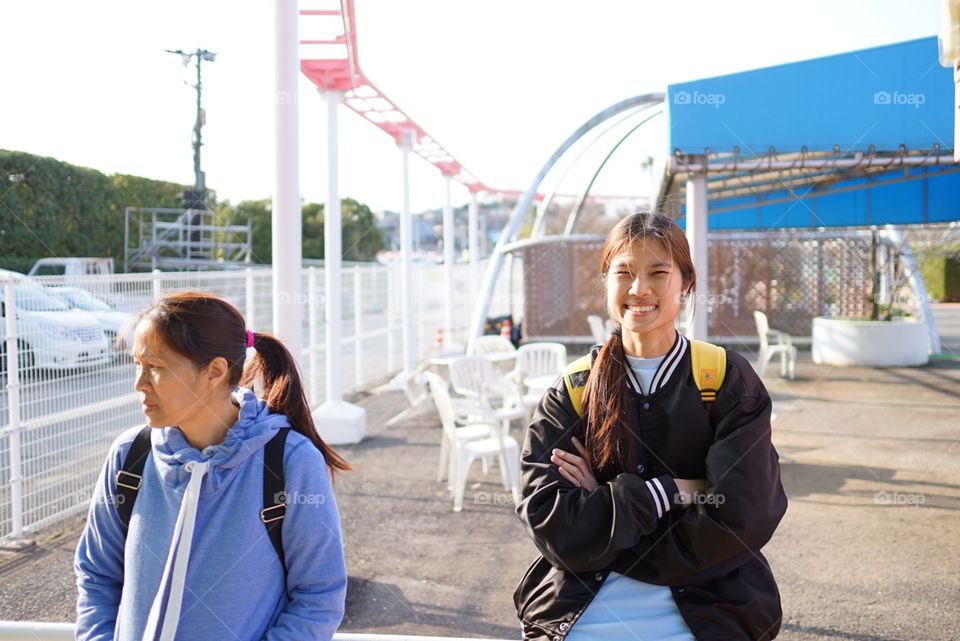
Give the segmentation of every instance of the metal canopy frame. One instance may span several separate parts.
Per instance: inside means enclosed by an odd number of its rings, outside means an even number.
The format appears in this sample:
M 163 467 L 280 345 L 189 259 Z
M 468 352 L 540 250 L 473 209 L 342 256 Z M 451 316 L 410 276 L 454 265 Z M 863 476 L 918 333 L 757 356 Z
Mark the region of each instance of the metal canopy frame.
M 732 154 L 715 154 L 690 156 L 677 151 L 669 160 L 657 199 L 666 213 L 679 217 L 686 204 L 685 184 L 687 175 L 706 172 L 708 196 L 712 203 L 747 196 L 755 196 L 753 202 L 711 208 L 709 213 L 719 213 L 783 202 L 871 188 L 878 186 L 955 173 L 960 170 L 950 154 L 945 154 L 936 143 L 930 150 L 906 152 L 902 147 L 894 152 L 850 153 L 807 152 L 805 148 L 797 153 L 779 153 L 771 147 L 763 158 L 744 159 L 737 148 Z M 939 170 L 921 175 L 912 175 L 907 171 L 913 167 L 931 167 Z M 770 199 L 770 193 L 789 191 L 790 197 Z M 811 188 L 803 194 L 795 190 Z M 864 178 L 865 182 L 855 183 L 851 181 Z M 895 172 L 901 169 L 905 171 L 901 176 Z
M 549 172 L 574 144 L 611 119 L 630 111 L 639 112 L 662 104 L 665 96 L 662 92 L 644 94 L 626 99 L 611 106 L 598 113 L 583 124 L 556 149 L 540 170 L 531 184 L 515 206 L 506 226 L 502 230 L 487 266 L 481 286 L 477 305 L 470 323 L 467 353 L 472 353 L 477 338 L 482 334 L 486 317 L 497 280 L 505 258 L 514 249 L 509 246 L 517 239 L 518 233 L 541 184 Z

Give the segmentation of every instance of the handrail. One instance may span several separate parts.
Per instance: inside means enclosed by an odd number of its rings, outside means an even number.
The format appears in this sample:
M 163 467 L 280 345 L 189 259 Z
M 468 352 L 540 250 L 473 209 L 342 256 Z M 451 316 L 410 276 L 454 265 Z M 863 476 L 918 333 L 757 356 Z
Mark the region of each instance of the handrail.
M 0 641 L 75 641 L 75 624 L 69 623 L 0 621 Z M 333 634 L 333 641 L 468 641 L 462 637 L 450 637 L 359 633 L 338 633 Z M 488 641 L 512 641 L 503 639 L 492 639 Z

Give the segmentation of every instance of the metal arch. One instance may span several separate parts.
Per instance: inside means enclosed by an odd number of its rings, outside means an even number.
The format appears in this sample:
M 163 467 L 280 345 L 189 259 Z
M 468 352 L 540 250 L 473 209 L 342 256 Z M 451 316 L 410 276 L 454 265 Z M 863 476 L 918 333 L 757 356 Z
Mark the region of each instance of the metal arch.
M 598 113 L 581 126 L 558 147 L 540 170 L 534 180 L 515 207 L 507 224 L 501 232 L 484 275 L 479 298 L 470 327 L 467 353 L 472 353 L 476 340 L 482 333 L 491 298 L 506 253 L 503 248 L 515 237 L 541 183 L 547 174 L 570 147 L 593 129 L 617 114 L 641 105 L 650 105 L 664 102 L 665 93 L 660 92 L 641 95 L 626 99 L 611 106 Z
M 586 187 L 568 216 L 564 231 L 564 235 L 571 235 L 588 196 L 598 176 L 612 156 L 627 139 L 638 129 L 657 116 L 662 115 L 662 110 L 655 111 L 629 130 L 609 151 L 597 168 Z
M 551 192 L 545 196 L 538 206 L 536 215 L 531 232 L 531 238 L 539 238 L 544 235 L 545 215 L 555 196 L 557 187 L 564 181 L 569 173 L 589 150 L 611 131 L 637 114 L 626 113 L 601 132 L 572 159 L 567 168 L 559 178 L 557 184 Z M 637 108 L 640 112 L 649 105 L 643 105 Z

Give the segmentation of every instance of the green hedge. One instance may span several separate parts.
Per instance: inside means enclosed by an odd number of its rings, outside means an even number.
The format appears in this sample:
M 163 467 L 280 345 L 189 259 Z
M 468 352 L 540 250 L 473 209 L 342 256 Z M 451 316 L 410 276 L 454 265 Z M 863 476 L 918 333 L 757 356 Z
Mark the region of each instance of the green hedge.
M 125 207 L 181 208 L 181 193 L 189 186 L 120 174 L 106 175 L 98 171 L 22 152 L 0 150 L 0 267 L 26 273 L 38 258 L 77 256 L 113 257 L 117 271 L 123 269 L 124 213 Z M 346 197 L 342 202 L 343 256 L 348 260 L 374 260 L 384 241 L 368 206 Z M 221 222 L 252 223 L 254 262 L 269 264 L 271 260 L 271 217 L 269 200 L 217 204 L 215 194 L 211 194 L 207 206 L 216 211 Z M 303 206 L 303 258 L 323 258 L 323 205 L 308 203 Z
M 113 257 L 118 270 L 123 268 L 123 218 L 125 206 L 180 208 L 182 192 L 189 186 L 120 174 L 106 175 L 98 171 L 23 152 L 0 150 L 0 268 L 24 272 L 40 257 L 73 256 Z
M 932 255 L 925 257 L 920 264 L 920 269 L 929 298 L 943 302 L 960 302 L 960 244 L 942 246 Z

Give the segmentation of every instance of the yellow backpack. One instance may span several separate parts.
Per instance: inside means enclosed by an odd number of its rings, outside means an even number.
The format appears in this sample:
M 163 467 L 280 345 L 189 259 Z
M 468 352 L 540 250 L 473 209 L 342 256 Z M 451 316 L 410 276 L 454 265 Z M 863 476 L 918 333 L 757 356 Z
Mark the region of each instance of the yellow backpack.
M 691 360 L 692 372 L 706 410 L 716 398 L 724 378 L 726 366 L 726 353 L 723 348 L 706 342 L 694 340 L 691 343 Z M 587 354 L 569 365 L 563 375 L 565 386 L 574 408 L 578 416 L 583 416 L 582 399 L 592 362 L 592 354 Z

